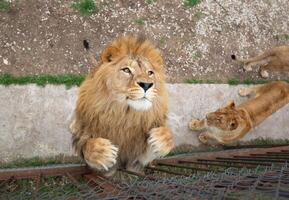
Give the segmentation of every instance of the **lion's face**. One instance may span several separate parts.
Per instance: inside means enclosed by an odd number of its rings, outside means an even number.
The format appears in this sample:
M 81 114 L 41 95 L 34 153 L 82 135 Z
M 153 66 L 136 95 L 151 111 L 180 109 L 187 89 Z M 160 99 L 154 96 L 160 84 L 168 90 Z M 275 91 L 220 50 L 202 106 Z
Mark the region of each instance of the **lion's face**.
M 102 61 L 103 63 L 95 73 L 95 77 L 102 77 L 106 82 L 107 91 L 111 92 L 109 95 L 113 100 L 117 100 L 118 102 L 127 104 L 130 107 L 136 110 L 147 110 L 151 108 L 154 102 L 160 94 L 159 93 L 162 88 L 164 84 L 164 76 L 162 70 L 162 60 L 159 58 L 160 56 L 156 50 L 150 50 L 154 53 L 152 56 L 143 54 L 122 54 L 122 50 L 120 48 L 110 47 L 102 53 Z
M 214 132 L 220 132 L 218 133 L 225 132 L 230 132 L 234 131 L 239 130 L 245 126 L 246 124 L 244 117 L 244 113 L 241 111 L 236 109 L 234 103 L 231 103 L 227 106 L 219 109 L 214 112 L 207 114 L 206 119 L 207 126 Z
M 110 77 L 107 81 L 107 86 L 110 91 L 113 91 L 113 95 L 117 100 L 121 102 L 125 102 L 131 107 L 137 110 L 146 110 L 150 108 L 157 94 L 157 72 L 149 61 L 148 59 L 140 57 L 136 58 L 125 57 L 115 65 L 111 66 L 112 70 L 110 70 Z

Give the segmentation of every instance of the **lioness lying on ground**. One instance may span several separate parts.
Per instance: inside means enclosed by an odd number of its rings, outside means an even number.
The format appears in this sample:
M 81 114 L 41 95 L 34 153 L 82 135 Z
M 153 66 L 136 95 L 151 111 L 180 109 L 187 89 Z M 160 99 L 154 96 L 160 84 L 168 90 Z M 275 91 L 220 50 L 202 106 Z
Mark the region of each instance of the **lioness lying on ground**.
M 244 64 L 244 69 L 247 71 L 252 71 L 252 67 L 255 66 L 260 66 L 260 75 L 264 78 L 268 78 L 269 76 L 268 70 L 269 71 L 289 71 L 289 46 L 279 46 L 265 52 L 259 55 L 252 58 L 246 59 L 239 59 L 234 55 L 231 56 L 233 60 L 235 60 Z
M 199 136 L 199 140 L 203 143 L 207 143 L 209 139 L 215 139 L 218 143 L 223 144 L 231 143 L 241 138 L 253 128 L 259 124 L 272 114 L 282 107 L 289 103 L 289 84 L 285 82 L 281 81 L 276 81 L 264 85 L 248 88 L 243 88 L 239 90 L 239 95 L 244 96 L 255 95 L 253 97 L 239 105 L 240 106 L 235 106 L 235 103 L 233 102 L 223 108 L 221 108 L 214 112 L 207 114 L 205 119 L 201 120 L 195 119 L 192 120 L 189 125 L 192 130 L 202 131 Z

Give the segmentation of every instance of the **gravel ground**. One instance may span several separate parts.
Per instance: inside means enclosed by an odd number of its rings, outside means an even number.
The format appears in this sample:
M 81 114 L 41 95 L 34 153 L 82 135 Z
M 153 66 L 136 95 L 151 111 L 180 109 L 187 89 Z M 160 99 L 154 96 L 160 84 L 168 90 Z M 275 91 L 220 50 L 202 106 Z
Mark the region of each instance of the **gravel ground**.
M 224 82 L 229 79 L 260 79 L 257 71 L 243 73 L 242 68 L 231 61 L 230 57 L 232 53 L 245 57 L 259 53 L 274 46 L 289 43 L 289 0 L 204 0 L 199 4 L 191 8 L 186 8 L 181 0 L 158 0 L 153 3 L 143 0 L 97 0 L 98 11 L 89 16 L 82 16 L 76 11 L 71 8 L 73 1 L 69 0 L 13 0 L 10 12 L 0 12 L 0 73 L 8 72 L 17 75 L 48 73 L 76 73 L 87 74 L 91 67 L 82 45 L 83 38 L 89 40 L 93 51 L 97 57 L 101 50 L 118 35 L 144 33 L 162 50 L 166 63 L 169 82 L 182 82 L 187 79 L 219 80 Z M 289 74 L 281 73 L 273 73 L 269 79 L 288 79 Z

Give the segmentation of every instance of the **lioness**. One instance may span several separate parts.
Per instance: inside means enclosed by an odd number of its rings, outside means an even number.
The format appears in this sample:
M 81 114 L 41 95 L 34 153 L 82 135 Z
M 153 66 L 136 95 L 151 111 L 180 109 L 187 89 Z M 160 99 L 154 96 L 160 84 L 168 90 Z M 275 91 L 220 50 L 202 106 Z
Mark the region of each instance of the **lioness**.
M 289 84 L 285 82 L 279 81 L 274 82 L 259 86 L 248 88 L 243 88 L 239 90 L 239 96 L 247 96 L 255 93 L 255 96 L 237 106 L 236 107 L 234 101 L 225 107 L 221 108 L 214 112 L 207 114 L 205 119 L 202 120 L 194 119 L 190 122 L 189 126 L 192 130 L 203 131 L 199 136 L 200 141 L 204 143 L 208 143 L 208 139 L 214 139 L 221 144 L 231 143 L 241 138 L 253 128 L 259 124 L 272 114 L 282 107 L 289 103 Z
M 108 172 L 104 175 L 112 175 L 116 168 L 125 168 L 129 170 L 138 171 L 154 159 L 166 155 L 174 146 L 174 141 L 171 133 L 166 124 L 168 109 L 168 99 L 165 87 L 165 77 L 162 57 L 158 49 L 156 49 L 152 43 L 145 39 L 128 36 L 117 39 L 109 46 L 102 51 L 100 62 L 81 85 L 79 91 L 75 114 L 75 118 L 70 126 L 71 131 L 73 135 L 73 145 L 77 153 L 84 158 L 85 162 L 92 168 L 104 172 Z
M 252 71 L 252 67 L 255 66 L 260 66 L 260 75 L 264 78 L 268 78 L 269 76 L 268 70 L 269 71 L 289 71 L 289 46 L 279 46 L 265 52 L 255 57 L 247 59 L 239 59 L 234 55 L 231 56 L 232 59 L 242 63 L 243 65 L 244 63 L 244 69 L 247 71 Z

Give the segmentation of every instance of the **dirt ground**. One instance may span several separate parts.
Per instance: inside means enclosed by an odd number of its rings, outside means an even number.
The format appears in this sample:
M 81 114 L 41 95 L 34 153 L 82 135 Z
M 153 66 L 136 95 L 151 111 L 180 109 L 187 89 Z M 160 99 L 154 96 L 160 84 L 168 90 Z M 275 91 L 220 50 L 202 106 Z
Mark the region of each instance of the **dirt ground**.
M 93 51 L 97 57 L 101 50 L 116 37 L 123 34 L 132 34 L 143 33 L 157 44 L 162 51 L 166 62 L 168 78 L 168 82 L 182 82 L 187 79 L 216 80 L 225 81 L 229 79 L 260 79 L 257 70 L 250 72 L 243 72 L 242 68 L 231 61 L 230 56 L 233 52 L 242 58 L 257 54 L 274 46 L 289 43 L 289 0 L 204 0 L 199 4 L 191 8 L 186 8 L 181 0 L 173 0 L 169 1 L 163 0 L 150 1 L 144 0 L 97 0 L 98 11 L 89 16 L 82 16 L 71 7 L 73 0 L 13 0 L 10 12 L 0 12 L 0 73 L 11 73 L 17 75 L 48 73 L 52 74 L 59 73 L 76 73 L 87 74 L 91 67 L 82 45 L 84 39 L 89 40 Z M 289 74 L 273 73 L 269 79 L 288 79 Z

